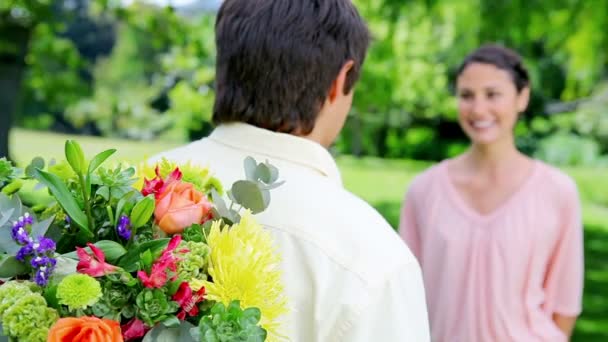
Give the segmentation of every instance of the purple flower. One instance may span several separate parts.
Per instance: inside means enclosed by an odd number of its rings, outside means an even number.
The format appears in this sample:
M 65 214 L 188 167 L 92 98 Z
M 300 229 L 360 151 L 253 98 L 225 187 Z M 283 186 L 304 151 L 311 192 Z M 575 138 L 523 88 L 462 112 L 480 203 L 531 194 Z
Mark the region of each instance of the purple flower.
M 25 227 L 25 225 L 29 225 L 33 224 L 33 218 L 26 212 L 23 216 L 19 217 L 18 222 L 22 223 Z
M 55 251 L 56 245 L 54 241 L 52 239 L 44 237 L 41 237 L 38 242 L 33 244 L 33 247 L 37 255 L 38 254 L 45 254 L 50 252 L 52 253 Z
M 29 236 L 28 232 L 25 228 L 25 225 L 21 222 L 17 221 L 13 226 L 11 232 L 12 239 L 16 242 L 21 245 L 24 245 L 30 242 L 31 242 L 31 238 Z
M 117 226 L 117 232 L 120 237 L 125 240 L 129 240 L 131 236 L 131 229 L 130 231 L 131 224 L 130 220 L 126 215 L 122 215 L 119 220 L 119 222 Z
M 56 264 L 56 259 L 46 256 L 35 256 L 35 257 L 31 259 L 30 263 L 32 267 L 36 268 L 40 268 L 44 266 L 50 266 L 54 267 Z
M 29 243 L 20 248 L 15 257 L 19 261 L 24 262 L 26 257 L 33 255 L 34 253 L 33 243 L 29 241 Z
M 54 266 L 42 266 L 36 270 L 34 279 L 36 283 L 40 286 L 46 286 L 48 282 L 50 274 L 51 274 L 54 268 Z

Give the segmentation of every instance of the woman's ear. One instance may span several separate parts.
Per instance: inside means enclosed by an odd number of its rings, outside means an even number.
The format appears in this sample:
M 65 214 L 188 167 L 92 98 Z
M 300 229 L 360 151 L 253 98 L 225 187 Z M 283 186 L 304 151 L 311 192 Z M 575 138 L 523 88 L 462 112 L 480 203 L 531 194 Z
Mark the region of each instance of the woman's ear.
M 530 97 L 530 90 L 529 86 L 525 86 L 518 94 L 517 103 L 517 108 L 519 113 L 523 113 L 527 108 L 529 103 Z

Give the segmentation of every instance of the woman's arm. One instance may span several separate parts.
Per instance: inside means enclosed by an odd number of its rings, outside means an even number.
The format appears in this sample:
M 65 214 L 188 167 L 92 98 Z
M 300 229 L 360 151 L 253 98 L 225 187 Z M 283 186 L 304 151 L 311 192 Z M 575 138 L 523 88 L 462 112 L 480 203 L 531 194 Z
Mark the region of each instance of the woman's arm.
M 553 315 L 553 320 L 559 329 L 562 330 L 562 331 L 569 339 L 571 335 L 574 328 L 577 317 L 575 316 L 567 316 L 561 315 L 557 313 Z

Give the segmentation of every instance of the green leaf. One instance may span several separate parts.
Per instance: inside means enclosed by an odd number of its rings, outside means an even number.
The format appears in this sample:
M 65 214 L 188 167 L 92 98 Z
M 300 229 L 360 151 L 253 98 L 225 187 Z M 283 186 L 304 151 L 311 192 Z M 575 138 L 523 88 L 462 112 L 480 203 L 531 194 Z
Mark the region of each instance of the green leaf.
M 2 228 L 4 229 L 0 229 L 0 253 L 3 252 L 12 255 L 16 254 L 21 247 L 21 246 L 16 243 L 12 238 L 11 233 L 11 229 L 7 227 Z
M 151 196 L 147 196 L 142 199 L 136 204 L 131 212 L 130 218 L 132 226 L 134 230 L 143 226 L 148 223 L 154 212 L 155 208 L 155 199 Z
M 109 187 L 106 186 L 102 186 L 98 188 L 96 192 L 96 195 L 101 196 L 104 200 L 108 201 L 110 197 L 110 191 Z
M 266 164 L 262 163 L 257 166 L 255 175 L 256 179 L 256 180 L 260 180 L 266 184 L 272 183 L 271 182 L 271 180 L 272 174 L 270 169 Z
M 0 227 L 4 226 L 7 222 L 8 223 L 11 218 L 11 217 L 15 210 L 14 208 L 9 208 L 7 211 L 3 212 L 0 211 Z
M 116 152 L 116 149 L 109 149 L 107 150 L 102 152 L 96 155 L 91 161 L 88 168 L 88 173 L 91 174 L 106 160 L 112 155 Z
M 148 248 L 147 250 L 146 250 L 140 255 L 140 259 L 143 265 L 144 270 L 145 269 L 150 267 L 154 261 L 154 259 L 152 253 Z
M 278 168 L 268 162 L 266 162 L 262 165 L 264 165 L 268 168 L 270 173 L 269 182 L 267 182 L 265 183 L 269 184 L 273 183 L 277 181 L 279 176 L 279 172 Z
M 34 237 L 45 236 L 47 231 L 53 222 L 55 217 L 53 216 L 41 222 L 36 222 L 32 225 L 31 230 L 31 235 Z
M 264 197 L 261 190 L 255 182 L 241 180 L 234 183 L 231 190 L 233 196 L 236 202 L 242 206 L 251 210 L 253 214 L 256 214 L 263 211 L 266 207 Z
M 148 249 L 151 250 L 152 254 L 156 254 L 166 247 L 170 239 L 165 238 L 163 239 L 154 240 L 143 243 L 140 245 L 129 249 L 126 254 L 121 257 L 118 261 L 117 265 L 123 269 L 128 272 L 132 272 L 137 270 L 139 266 L 138 263 L 140 260 L 140 253 Z
M 253 158 L 249 156 L 245 158 L 244 163 L 244 167 L 247 181 L 248 180 L 255 181 L 256 179 L 256 173 L 257 163 L 254 158 Z
M 180 325 L 180 321 L 176 316 L 172 315 L 163 321 L 162 320 L 162 324 L 166 327 L 171 328 L 179 327 Z
M 146 334 L 142 342 L 173 342 L 177 341 L 184 342 L 197 342 L 201 339 L 195 339 L 191 333 L 191 330 L 198 330 L 195 326 L 190 323 L 186 321 L 180 321 L 178 326 L 172 327 L 168 327 L 163 324 L 160 324 L 155 327 Z
M 130 200 L 132 196 L 136 194 L 136 190 L 134 190 L 127 193 L 123 196 L 119 200 L 116 208 L 115 219 L 112 223 L 112 225 L 115 225 L 122 214 L 126 204 Z
M 36 172 L 36 176 L 40 182 L 45 184 L 49 189 L 60 205 L 70 217 L 74 223 L 76 223 L 82 230 L 87 237 L 94 237 L 88 226 L 87 218 L 75 199 L 70 192 L 65 184 L 61 180 L 60 178 L 53 174 L 37 169 Z
M 58 309 L 60 308 L 59 299 L 58 301 L 56 294 L 57 290 L 57 286 L 58 285 L 50 283 L 44 290 L 43 295 L 49 307 L 53 308 Z
M 271 190 L 279 187 L 285 183 L 285 181 L 282 181 L 280 182 L 268 184 L 259 184 L 261 189 L 264 190 Z
M 78 143 L 74 140 L 67 140 L 65 144 L 65 155 L 68 162 L 74 172 L 80 175 L 84 174 L 85 168 L 85 162 L 86 164 L 84 153 L 82 149 Z
M 216 210 L 217 214 L 221 217 L 231 218 L 229 210 L 224 200 L 220 194 L 214 189 L 211 190 L 212 201 Z M 228 193 L 232 193 L 229 190 Z
M 108 240 L 100 240 L 93 244 L 104 252 L 107 263 L 113 263 L 126 254 L 127 254 L 127 250 L 120 244 L 114 241 Z M 68 253 L 62 255 L 68 258 L 79 260 L 76 251 L 75 251 Z M 90 253 L 92 252 L 89 247 L 84 247 L 85 250 Z
M 13 256 L 8 256 L 0 261 L 0 278 L 10 278 L 24 274 L 28 273 L 28 269 L 25 264 L 19 261 Z
M 34 157 L 36 158 L 33 158 L 30 164 L 26 167 L 25 172 L 26 176 L 32 179 L 35 175 L 35 170 L 38 169 L 43 169 L 45 166 L 45 162 L 43 158 L 39 157 Z
M 262 197 L 263 199 L 264 207 L 263 211 L 264 210 L 269 207 L 270 201 L 270 192 L 267 190 L 261 190 Z

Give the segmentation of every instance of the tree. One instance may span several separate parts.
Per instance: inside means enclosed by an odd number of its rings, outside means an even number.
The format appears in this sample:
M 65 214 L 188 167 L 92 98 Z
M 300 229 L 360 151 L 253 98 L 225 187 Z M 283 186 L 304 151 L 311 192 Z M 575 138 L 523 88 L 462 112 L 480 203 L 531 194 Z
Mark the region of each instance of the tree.
M 9 156 L 9 134 L 13 119 L 13 115 L 19 94 L 25 69 L 25 58 L 33 31 L 36 25 L 42 20 L 49 17 L 50 11 L 50 1 L 42 0 L 14 0 L 0 3 L 0 156 Z

